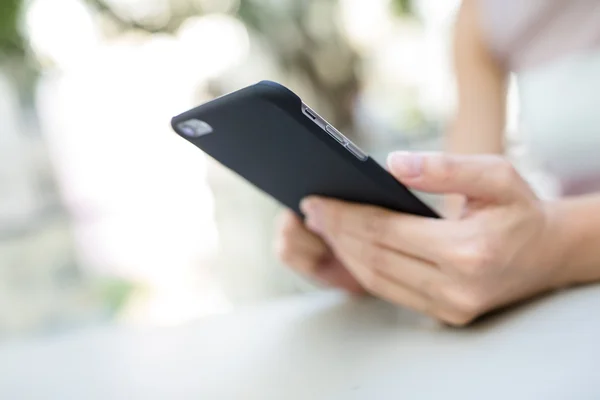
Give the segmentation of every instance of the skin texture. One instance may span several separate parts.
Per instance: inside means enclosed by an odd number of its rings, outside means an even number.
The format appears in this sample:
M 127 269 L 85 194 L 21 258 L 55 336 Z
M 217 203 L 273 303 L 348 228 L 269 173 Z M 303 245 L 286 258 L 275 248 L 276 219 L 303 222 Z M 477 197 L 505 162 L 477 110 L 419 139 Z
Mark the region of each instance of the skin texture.
M 296 233 L 315 234 L 311 239 L 324 238 L 319 243 L 320 254 L 334 254 L 337 261 L 327 265 L 341 277 L 346 269 L 354 279 L 328 283 L 344 288 L 351 282 L 353 289 L 357 283 L 369 293 L 395 303 L 429 315 L 452 325 L 465 325 L 483 313 L 521 298 L 552 289 L 561 258 L 559 247 L 550 245 L 554 225 L 550 214 L 508 162 L 497 156 L 454 156 L 438 154 L 417 154 L 395 153 L 390 156 L 389 167 L 392 174 L 404 184 L 415 189 L 436 193 L 459 193 L 467 198 L 464 211 L 459 219 L 431 219 L 398 213 L 380 208 L 315 197 L 303 200 L 302 208 L 307 217 L 305 229 L 297 222 L 288 221 Z M 292 265 L 301 265 L 305 274 L 317 277 L 327 269 L 286 245 L 281 254 L 283 259 Z M 297 242 L 296 237 L 288 236 L 284 243 Z
M 458 105 L 454 120 L 447 133 L 445 146 L 447 152 L 458 154 L 503 154 L 505 150 L 504 136 L 508 80 L 509 72 L 497 60 L 487 47 L 485 35 L 479 17 L 482 13 L 477 0 L 464 0 L 457 16 L 453 48 L 458 100 Z M 447 217 L 456 217 L 463 205 L 464 197 L 457 195 L 447 195 L 444 213 Z
M 345 290 L 352 293 L 361 294 L 367 293 L 362 286 L 335 255 L 327 243 L 317 234 L 310 231 L 294 213 L 287 211 L 282 214 L 278 223 L 278 232 L 275 247 L 279 259 L 299 273 L 321 284 Z
M 390 171 L 401 183 L 416 190 L 444 194 L 446 198 L 446 219 L 436 220 L 407 215 L 373 207 L 320 198 L 307 198 L 301 205 L 307 217 L 305 224 L 288 211 L 281 218 L 277 242 L 278 256 L 293 269 L 318 282 L 357 293 L 369 293 L 399 305 L 424 313 L 449 324 L 459 326 L 465 325 L 486 312 L 553 289 L 600 281 L 600 194 L 551 202 L 541 202 L 508 161 L 500 156 L 505 151 L 503 138 L 506 102 L 506 78 L 508 74 L 487 50 L 478 19 L 477 1 L 465 0 L 458 15 L 454 46 L 459 102 L 456 118 L 447 136 L 447 154 L 392 154 L 388 162 Z

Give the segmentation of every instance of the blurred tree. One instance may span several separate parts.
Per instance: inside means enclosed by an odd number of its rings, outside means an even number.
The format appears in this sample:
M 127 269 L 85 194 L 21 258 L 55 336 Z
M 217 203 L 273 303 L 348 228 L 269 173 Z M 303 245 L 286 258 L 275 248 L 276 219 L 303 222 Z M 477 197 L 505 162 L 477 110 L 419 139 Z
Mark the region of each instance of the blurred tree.
M 354 102 L 359 90 L 359 79 L 357 75 L 360 63 L 359 58 L 336 22 L 337 0 L 319 0 L 287 1 L 275 7 L 274 3 L 257 0 L 242 0 L 238 12 L 240 18 L 252 29 L 259 33 L 272 49 L 281 67 L 287 72 L 299 78 L 309 86 L 309 90 L 320 100 L 322 113 L 326 114 L 334 125 L 341 127 L 349 136 L 355 134 L 353 127 Z
M 99 282 L 78 267 L 75 254 L 72 233 L 66 212 L 61 204 L 50 158 L 45 150 L 45 138 L 38 131 L 34 96 L 40 65 L 33 60 L 21 28 L 22 12 L 27 4 L 24 0 L 0 0 L 0 140 L 0 187 L 3 191 L 0 204 L 0 290 L 5 301 L 0 302 L 0 335 L 59 329 L 104 321 L 122 305 L 133 288 L 129 283 L 117 280 Z
M 405 16 L 409 15 L 410 16 L 414 15 L 414 10 L 413 1 L 411 0 L 393 0 L 392 5 L 394 10 L 396 14 L 400 15 Z
M 6 58 L 8 56 L 23 55 L 23 41 L 18 28 L 19 15 L 20 15 L 21 0 L 0 0 L 0 59 Z
M 320 109 L 332 122 L 346 131 L 351 137 L 354 133 L 353 126 L 354 101 L 359 91 L 359 80 L 357 74 L 360 60 L 336 22 L 337 0 L 289 0 L 276 2 L 261 0 L 239 0 L 237 7 L 232 7 L 229 11 L 244 22 L 272 51 L 275 59 L 282 69 L 307 86 L 303 89 L 319 99 Z M 168 0 L 169 8 L 169 17 L 157 23 L 152 19 L 138 19 L 114 7 L 112 2 L 105 0 L 86 0 L 89 4 L 123 30 L 138 29 L 153 33 L 160 32 L 175 32 L 188 17 L 212 12 L 210 8 L 202 8 L 202 2 L 186 0 Z
M 305 90 L 311 92 L 320 102 L 319 107 L 330 120 L 351 136 L 355 135 L 353 119 L 354 103 L 360 87 L 358 72 L 360 65 L 360 59 L 337 24 L 336 13 L 339 5 L 337 0 L 282 0 L 277 2 L 262 0 L 240 0 L 228 2 L 237 5 L 227 10 L 237 16 L 271 48 L 275 58 L 282 69 L 307 86 Z M 209 13 L 215 10 L 203 5 L 212 3 L 193 0 L 164 0 L 166 13 L 161 17 L 152 18 L 135 16 L 127 8 L 117 7 L 118 2 L 105 0 L 84 0 L 99 13 L 102 18 L 106 18 L 123 31 L 137 29 L 152 33 L 165 32 L 175 32 L 184 21 L 191 16 Z M 19 13 L 23 0 L 0 0 L 0 54 L 22 56 L 24 52 L 23 41 L 18 29 Z M 393 0 L 392 6 L 399 15 L 413 14 L 412 0 Z
M 24 2 L 21 0 L 0 0 L 0 72 L 7 74 L 17 90 L 16 94 L 19 100 L 26 105 L 31 105 L 33 102 L 33 94 L 37 73 L 35 65 L 27 59 L 27 46 L 20 29 L 21 13 Z

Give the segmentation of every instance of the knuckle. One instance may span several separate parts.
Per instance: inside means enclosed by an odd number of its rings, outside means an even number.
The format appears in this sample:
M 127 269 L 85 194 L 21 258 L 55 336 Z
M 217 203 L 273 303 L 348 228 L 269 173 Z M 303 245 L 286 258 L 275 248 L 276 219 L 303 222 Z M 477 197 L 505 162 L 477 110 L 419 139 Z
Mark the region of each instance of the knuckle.
M 291 222 L 287 222 L 283 224 L 282 224 L 279 231 L 280 236 L 285 239 L 290 239 L 295 235 L 297 234 L 298 229 L 296 225 Z
M 280 217 L 277 226 L 277 236 L 281 239 L 289 239 L 293 237 L 298 234 L 300 225 L 296 220 L 294 220 L 292 216 L 285 214 Z
M 443 319 L 443 322 L 451 326 L 459 328 L 467 326 L 473 322 L 477 316 L 475 315 L 463 313 L 454 314 Z
M 457 248 L 453 256 L 452 265 L 454 269 L 458 271 L 463 275 L 471 277 L 480 275 L 484 263 L 483 259 L 477 250 L 472 247 L 463 247 L 461 248 Z
M 276 240 L 274 244 L 274 248 L 278 259 L 283 262 L 287 264 L 290 260 L 293 252 L 290 245 L 289 241 L 279 238 L 281 239 Z
M 368 270 L 363 274 L 361 278 L 361 282 L 364 288 L 368 291 L 372 293 L 377 292 L 380 287 L 381 282 L 381 278 L 374 271 Z
M 293 216 L 292 212 L 286 210 L 279 213 L 276 218 L 276 225 L 278 229 L 279 230 L 283 229 L 283 227 L 290 224 L 294 221 L 295 217 Z
M 465 276 L 476 277 L 485 273 L 494 262 L 496 250 L 495 249 L 492 241 L 482 237 L 480 238 L 471 240 L 465 245 L 459 246 L 454 249 L 451 263 L 454 268 Z
M 450 289 L 449 300 L 453 307 L 457 309 L 460 313 L 460 314 L 471 318 L 472 319 L 479 315 L 486 309 L 487 303 L 487 299 L 485 293 L 477 289 L 456 285 Z

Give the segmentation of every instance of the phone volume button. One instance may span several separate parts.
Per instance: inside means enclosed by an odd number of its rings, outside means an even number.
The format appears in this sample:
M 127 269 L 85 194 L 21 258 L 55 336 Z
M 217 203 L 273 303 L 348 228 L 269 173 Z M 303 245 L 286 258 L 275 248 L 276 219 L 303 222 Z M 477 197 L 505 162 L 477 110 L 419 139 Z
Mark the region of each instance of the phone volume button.
M 342 144 L 346 144 L 347 141 L 345 137 L 336 129 L 330 125 L 326 125 L 325 129 L 327 133 L 331 136 L 337 141 Z
M 357 158 L 361 161 L 366 161 L 368 157 L 366 153 L 365 153 L 357 146 L 351 142 L 348 142 L 345 147 L 351 153 Z

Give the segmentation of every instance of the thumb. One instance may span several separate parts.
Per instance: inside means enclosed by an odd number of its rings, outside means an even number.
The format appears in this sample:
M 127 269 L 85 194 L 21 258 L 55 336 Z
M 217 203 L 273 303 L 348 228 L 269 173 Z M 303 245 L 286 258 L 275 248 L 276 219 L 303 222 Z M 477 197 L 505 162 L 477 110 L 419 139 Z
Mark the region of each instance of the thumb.
M 512 201 L 521 197 L 523 192 L 524 182 L 509 162 L 500 156 L 488 155 L 448 155 L 441 153 L 418 153 L 394 152 L 388 156 L 388 167 L 393 176 L 402 183 L 417 190 L 434 193 L 447 194 L 461 194 L 473 199 L 498 201 Z

